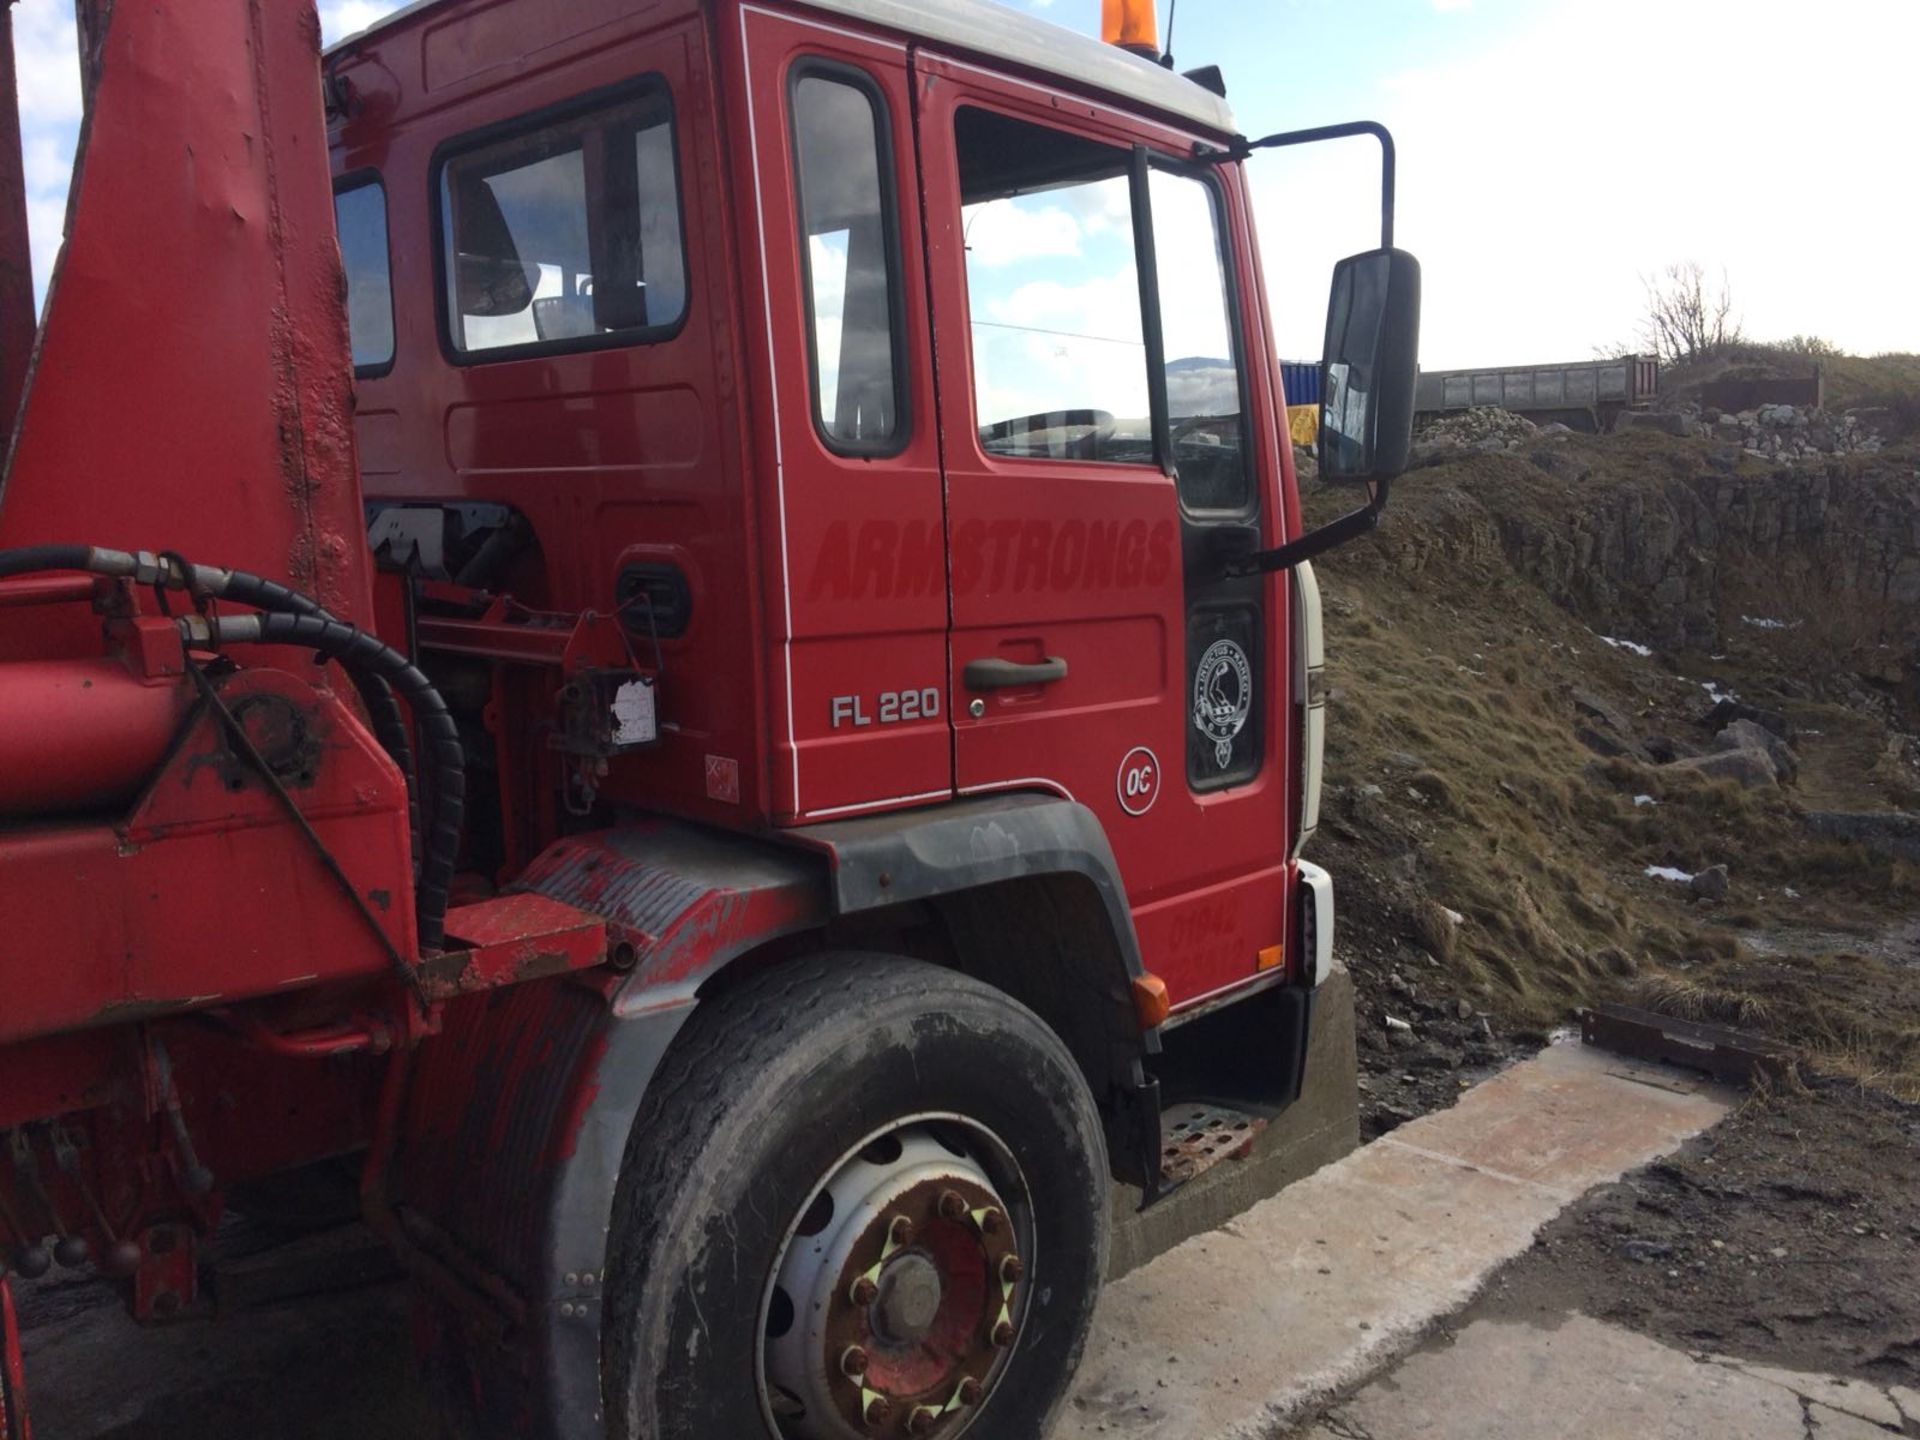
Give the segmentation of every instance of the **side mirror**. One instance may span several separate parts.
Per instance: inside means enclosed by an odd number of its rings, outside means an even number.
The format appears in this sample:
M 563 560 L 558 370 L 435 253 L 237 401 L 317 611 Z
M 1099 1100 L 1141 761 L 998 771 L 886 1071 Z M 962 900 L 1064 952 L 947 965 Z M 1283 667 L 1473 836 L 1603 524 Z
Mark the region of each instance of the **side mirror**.
M 1406 470 L 1410 450 L 1418 356 L 1420 269 L 1417 260 L 1405 251 L 1387 248 L 1348 257 L 1335 266 L 1323 354 L 1319 474 L 1326 481 L 1388 481 Z

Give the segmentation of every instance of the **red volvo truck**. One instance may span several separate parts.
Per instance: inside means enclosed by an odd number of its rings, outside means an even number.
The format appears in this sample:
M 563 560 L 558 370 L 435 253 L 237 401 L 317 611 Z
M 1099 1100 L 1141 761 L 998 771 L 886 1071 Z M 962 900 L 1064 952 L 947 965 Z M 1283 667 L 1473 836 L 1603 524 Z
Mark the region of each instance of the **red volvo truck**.
M 61 1264 L 112 1276 L 147 1321 L 196 1305 L 199 1254 L 226 1212 L 353 1164 L 362 1211 L 415 1280 L 423 1351 L 449 1425 L 488 1437 L 1038 1436 L 1067 1387 L 1102 1277 L 1111 1184 L 1161 1198 L 1296 1097 L 1333 923 L 1330 879 L 1299 856 L 1316 820 L 1322 710 L 1314 554 L 1369 527 L 1405 457 L 1412 407 L 1419 271 L 1391 242 L 1392 144 L 1370 124 L 1245 140 L 1217 74 L 1162 66 L 1149 5 L 1110 0 L 1107 44 L 974 0 L 424 0 L 324 54 L 305 0 L 152 7 L 79 0 L 87 115 L 63 252 L 35 329 L 15 135 L 0 142 L 0 411 L 10 419 L 0 533 L 0 1435 L 29 1434 L 11 1287 Z M 1371 487 L 1348 517 L 1304 532 L 1243 162 L 1254 148 L 1366 132 L 1385 147 L 1384 244 L 1337 267 L 1326 334 L 1321 473 Z

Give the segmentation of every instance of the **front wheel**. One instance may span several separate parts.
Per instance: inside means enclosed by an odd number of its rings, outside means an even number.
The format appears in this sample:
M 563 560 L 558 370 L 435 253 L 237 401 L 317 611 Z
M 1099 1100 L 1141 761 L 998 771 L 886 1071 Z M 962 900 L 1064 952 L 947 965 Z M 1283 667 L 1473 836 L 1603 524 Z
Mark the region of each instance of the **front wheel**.
M 615 1202 L 609 1257 L 605 1353 L 610 1433 L 625 1440 L 863 1440 L 991 1434 L 997 1440 L 1037 1440 L 1064 1395 L 1085 1339 L 1106 1258 L 1106 1166 L 1099 1119 L 1079 1069 L 1057 1037 L 1031 1012 L 999 991 L 939 967 L 887 957 L 840 954 L 790 962 L 701 1007 L 661 1068 L 636 1123 Z

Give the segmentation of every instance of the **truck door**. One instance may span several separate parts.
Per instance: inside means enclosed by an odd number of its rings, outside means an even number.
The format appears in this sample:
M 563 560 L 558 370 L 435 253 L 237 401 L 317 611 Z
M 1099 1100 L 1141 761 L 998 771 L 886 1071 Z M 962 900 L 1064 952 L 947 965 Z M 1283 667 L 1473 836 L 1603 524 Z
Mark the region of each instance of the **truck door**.
M 1094 105 L 921 50 L 918 122 L 950 542 L 951 678 L 956 786 L 962 794 L 1037 788 L 1071 797 L 1099 814 L 1120 860 L 1147 965 L 1167 980 L 1177 1008 L 1280 974 L 1290 806 L 1283 747 L 1287 628 L 1280 585 L 1269 579 L 1221 579 L 1217 558 L 1273 539 L 1278 493 L 1276 423 L 1264 338 L 1249 331 L 1239 296 L 1257 293 L 1241 200 L 1215 172 L 1188 164 L 1193 138 L 1155 132 Z
M 767 626 L 773 645 L 774 798 L 781 819 L 824 819 L 945 799 L 951 794 L 951 741 L 945 710 L 947 619 L 943 505 L 905 45 L 743 5 L 737 39 L 752 182 L 741 189 L 748 212 L 745 301 L 756 412 L 772 421 L 755 427 Z

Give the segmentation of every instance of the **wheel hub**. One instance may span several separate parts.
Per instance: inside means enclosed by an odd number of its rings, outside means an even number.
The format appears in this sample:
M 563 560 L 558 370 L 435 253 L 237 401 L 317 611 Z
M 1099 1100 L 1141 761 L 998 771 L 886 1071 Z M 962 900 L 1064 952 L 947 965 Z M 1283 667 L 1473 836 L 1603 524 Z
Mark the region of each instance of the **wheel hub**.
M 906 1252 L 895 1256 L 883 1264 L 877 1287 L 879 1295 L 871 1311 L 874 1327 L 879 1337 L 895 1345 L 908 1346 L 922 1342 L 934 1324 L 943 1296 L 943 1286 L 940 1270 L 930 1258 L 918 1252 Z
M 1031 1233 L 1023 1206 L 1011 1204 L 970 1150 L 994 1154 L 1003 1171 L 1012 1164 L 993 1138 L 963 1123 L 907 1123 L 869 1143 L 829 1176 L 809 1202 L 779 1260 L 768 1297 L 762 1393 L 770 1419 L 786 1440 L 887 1440 L 899 1436 L 952 1438 L 965 1429 L 995 1386 L 1019 1337 L 1025 1306 L 1022 1236 Z

